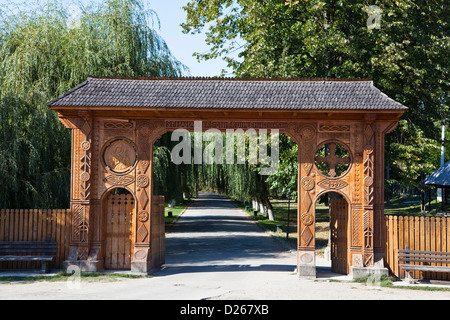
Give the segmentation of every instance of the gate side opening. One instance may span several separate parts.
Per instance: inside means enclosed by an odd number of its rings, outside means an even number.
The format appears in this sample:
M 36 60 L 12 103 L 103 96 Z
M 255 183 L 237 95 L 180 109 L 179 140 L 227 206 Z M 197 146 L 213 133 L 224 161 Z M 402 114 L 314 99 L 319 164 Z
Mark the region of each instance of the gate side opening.
M 127 189 L 121 188 L 116 188 L 107 193 L 104 197 L 103 202 L 103 218 L 104 264 L 104 269 L 127 270 L 131 269 L 131 264 L 133 248 L 134 231 L 135 201 L 134 197 Z
M 349 208 L 347 200 L 341 194 L 334 192 L 328 192 L 319 196 L 315 204 L 315 231 L 316 241 L 315 245 L 316 251 L 316 256 L 318 261 L 317 265 L 321 267 L 325 267 L 336 273 L 345 274 L 349 274 L 349 265 L 348 254 L 349 250 L 348 243 L 349 217 Z

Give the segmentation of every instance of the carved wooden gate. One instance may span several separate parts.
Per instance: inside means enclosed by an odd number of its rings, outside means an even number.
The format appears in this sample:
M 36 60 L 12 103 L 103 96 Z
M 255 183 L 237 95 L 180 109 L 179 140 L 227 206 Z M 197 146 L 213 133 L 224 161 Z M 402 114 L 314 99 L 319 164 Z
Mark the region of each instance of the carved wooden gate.
M 105 207 L 105 250 L 104 269 L 131 269 L 131 258 L 133 243 L 133 217 L 135 213 L 135 205 L 133 196 L 130 194 L 109 194 L 107 197 Z
M 330 199 L 330 216 L 331 222 L 330 226 L 331 234 L 331 249 L 332 271 L 337 273 L 348 274 L 348 225 L 349 217 L 348 202 L 344 199 Z

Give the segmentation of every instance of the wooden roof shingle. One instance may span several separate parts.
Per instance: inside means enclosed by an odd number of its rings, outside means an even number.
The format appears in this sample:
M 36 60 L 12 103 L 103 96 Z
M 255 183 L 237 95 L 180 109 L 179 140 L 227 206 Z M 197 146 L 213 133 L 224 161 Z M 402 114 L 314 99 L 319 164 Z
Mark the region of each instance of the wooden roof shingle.
M 221 78 L 217 79 L 191 78 L 125 78 L 103 77 L 89 77 L 86 81 L 47 104 L 50 107 L 129 107 L 223 109 L 320 110 L 406 110 L 406 107 L 390 98 L 374 86 L 372 80 L 328 79 L 233 79 Z

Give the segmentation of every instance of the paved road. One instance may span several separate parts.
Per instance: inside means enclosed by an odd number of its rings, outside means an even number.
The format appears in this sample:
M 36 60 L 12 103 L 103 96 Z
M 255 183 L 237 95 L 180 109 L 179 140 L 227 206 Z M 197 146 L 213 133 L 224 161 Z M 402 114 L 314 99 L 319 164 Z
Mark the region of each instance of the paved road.
M 162 272 L 156 274 L 160 276 L 178 273 L 190 273 L 224 271 L 230 272 L 235 271 L 265 271 L 294 272 L 296 265 L 296 255 L 290 252 L 279 242 L 273 239 L 265 233 L 241 210 L 236 208 L 230 200 L 215 194 L 202 193 L 199 197 L 171 229 L 166 238 L 166 264 Z
M 366 299 L 450 299 L 450 292 L 431 292 L 373 287 L 360 284 L 322 281 L 330 275 L 323 271 L 318 272 L 319 281 L 298 279 L 294 272 L 296 261 L 296 253 L 287 251 L 285 247 L 257 227 L 242 210 L 235 207 L 228 199 L 212 194 L 201 194 L 168 233 L 166 240 L 166 263 L 161 271 L 157 272 L 152 278 L 134 279 L 127 279 L 111 282 L 84 282 L 80 284 L 68 282 L 40 282 L 24 284 L 0 284 L 0 299 L 71 299 L 90 300 L 113 299 L 136 300 L 199 300 L 203 299 L 226 300 L 243 300 L 347 299 L 351 300 Z

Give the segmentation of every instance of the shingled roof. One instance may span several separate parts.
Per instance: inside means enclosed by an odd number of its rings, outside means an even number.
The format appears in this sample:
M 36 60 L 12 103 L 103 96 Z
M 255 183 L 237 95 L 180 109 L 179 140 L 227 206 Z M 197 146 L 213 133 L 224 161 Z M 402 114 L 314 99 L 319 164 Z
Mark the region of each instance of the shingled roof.
M 425 179 L 425 184 L 430 185 L 445 187 L 450 187 L 450 161 L 448 161 L 442 166 L 437 170 Z
M 387 96 L 374 86 L 372 80 L 288 79 L 233 79 L 221 78 L 217 79 L 191 78 L 123 78 L 89 77 L 86 81 L 47 104 L 50 107 L 136 107 L 169 108 L 222 109 L 273 109 L 308 110 L 404 110 L 408 108 Z

